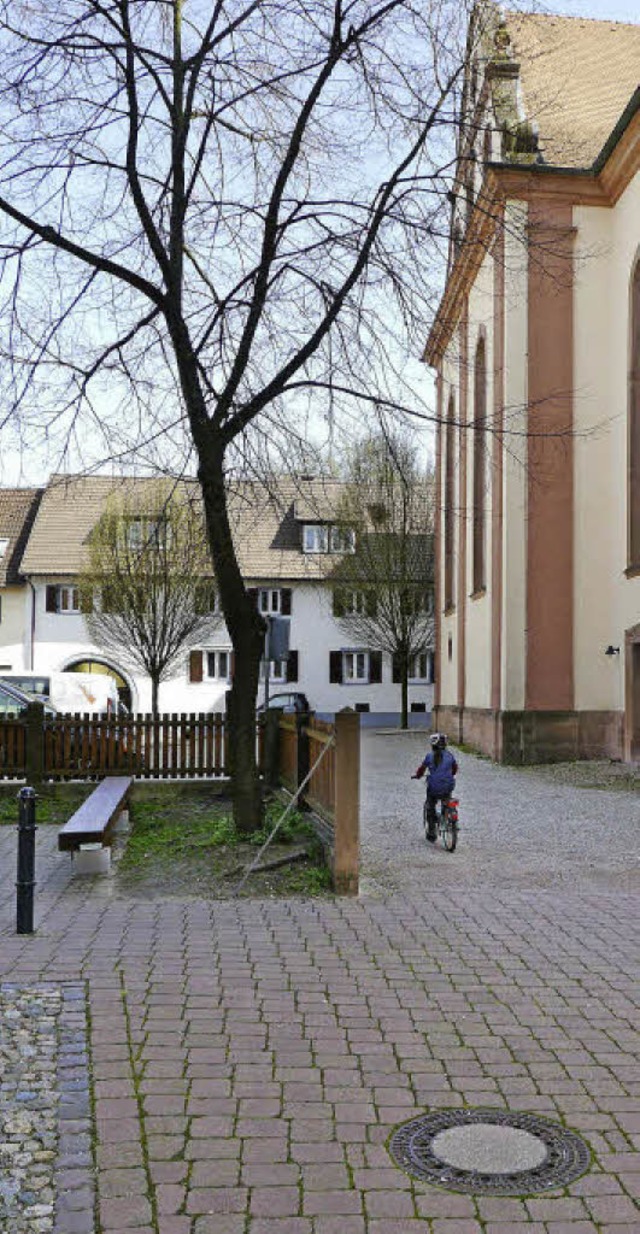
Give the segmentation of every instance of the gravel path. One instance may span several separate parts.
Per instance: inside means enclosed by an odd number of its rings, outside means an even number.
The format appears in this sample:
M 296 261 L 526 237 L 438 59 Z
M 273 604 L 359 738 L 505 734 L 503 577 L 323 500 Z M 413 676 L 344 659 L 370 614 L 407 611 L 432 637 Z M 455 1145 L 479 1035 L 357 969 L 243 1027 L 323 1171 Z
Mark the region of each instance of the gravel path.
M 452 855 L 424 841 L 422 822 L 424 783 L 409 779 L 426 751 L 425 733 L 362 734 L 361 818 L 362 890 L 366 894 L 399 889 L 413 895 L 422 890 L 473 888 L 484 889 L 569 888 L 573 891 L 640 891 L 640 793 L 579 787 L 569 781 L 592 778 L 569 768 L 516 769 L 497 766 L 468 754 L 459 755 L 460 771 L 457 782 L 461 829 L 458 851 Z M 602 769 L 616 783 L 616 769 Z

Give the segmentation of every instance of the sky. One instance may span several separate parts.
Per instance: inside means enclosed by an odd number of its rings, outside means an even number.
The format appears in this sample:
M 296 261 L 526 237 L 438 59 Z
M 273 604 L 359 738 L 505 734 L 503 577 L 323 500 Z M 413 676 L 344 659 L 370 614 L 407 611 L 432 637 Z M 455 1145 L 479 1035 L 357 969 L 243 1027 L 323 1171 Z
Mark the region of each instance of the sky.
M 600 20 L 625 21 L 637 24 L 640 20 L 640 0 L 539 0 L 535 7 L 544 12 L 551 12 L 569 16 L 581 16 Z M 0 435 L 0 485 L 44 484 L 53 461 L 46 459 L 44 455 L 25 455 L 7 446 L 7 440 Z M 414 357 L 408 360 L 408 367 L 418 384 L 426 383 L 426 400 L 433 399 L 431 375 Z M 427 434 L 425 446 L 428 453 L 431 448 L 431 434 Z M 509 2 L 505 0 L 505 7 L 509 9 Z

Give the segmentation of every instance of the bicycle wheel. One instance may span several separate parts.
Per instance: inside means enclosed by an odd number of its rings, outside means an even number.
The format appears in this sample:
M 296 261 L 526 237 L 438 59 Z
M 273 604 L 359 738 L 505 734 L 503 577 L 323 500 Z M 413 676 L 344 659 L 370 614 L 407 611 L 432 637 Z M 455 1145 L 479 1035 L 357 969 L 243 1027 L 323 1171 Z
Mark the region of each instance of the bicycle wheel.
M 458 832 L 458 824 L 451 816 L 449 809 L 443 805 L 440 828 L 443 845 L 446 851 L 450 852 L 454 852 L 457 846 Z

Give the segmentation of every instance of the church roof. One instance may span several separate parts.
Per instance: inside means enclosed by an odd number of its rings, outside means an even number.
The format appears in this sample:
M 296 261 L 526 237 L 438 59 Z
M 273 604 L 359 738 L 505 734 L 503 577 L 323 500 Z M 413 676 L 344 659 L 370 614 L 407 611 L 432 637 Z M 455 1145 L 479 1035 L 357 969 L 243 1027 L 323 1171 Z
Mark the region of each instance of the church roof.
M 569 168 L 591 168 L 640 84 L 640 25 L 553 15 L 506 13 L 506 27 L 513 43 L 508 55 L 520 64 L 520 103 L 527 121 L 534 123 L 539 131 L 539 147 L 544 163 Z

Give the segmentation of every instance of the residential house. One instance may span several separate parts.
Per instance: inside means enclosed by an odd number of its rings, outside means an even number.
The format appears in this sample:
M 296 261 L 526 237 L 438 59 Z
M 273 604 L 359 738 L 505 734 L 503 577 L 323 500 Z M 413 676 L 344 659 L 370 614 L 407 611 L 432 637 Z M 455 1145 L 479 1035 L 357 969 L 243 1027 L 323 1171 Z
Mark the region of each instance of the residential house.
M 640 25 L 551 16 L 505 14 L 496 5 L 477 5 L 471 43 L 476 48 L 465 82 L 463 125 L 453 197 L 450 261 L 444 294 L 425 354 L 436 371 L 439 404 L 436 723 L 459 739 L 507 761 L 603 756 L 640 757 L 640 88 Z M 479 39 L 475 37 L 488 12 L 492 18 Z
M 14 665 L 29 667 L 30 635 L 31 592 L 21 572 L 22 555 L 36 514 L 41 495 L 41 489 L 0 489 L 0 673 L 12 670 Z
M 344 555 L 355 547 L 337 520 L 342 485 L 328 480 L 279 480 L 273 488 L 247 482 L 239 484 L 231 495 L 230 508 L 238 556 L 246 583 L 254 592 L 260 613 L 284 617 L 290 624 L 290 656 L 271 667 L 270 692 L 303 691 L 316 711 L 330 714 L 348 705 L 376 719 L 396 719 L 400 703 L 391 656 L 351 638 L 344 610 L 344 594 L 331 579 Z M 90 638 L 78 583 L 90 536 L 113 493 L 127 494 L 157 482 L 143 479 L 116 479 L 104 476 L 53 476 L 44 490 L 22 558 L 21 569 L 29 589 L 21 646 L 17 642 L 6 656 L 12 671 L 107 671 L 115 677 L 125 702 L 136 712 L 150 709 L 150 681 L 131 671 L 125 657 L 107 656 Z M 209 628 L 196 644 L 185 648 L 180 670 L 160 687 L 161 712 L 223 711 L 233 669 L 231 642 L 213 593 Z M 428 646 L 416 660 L 408 698 L 417 720 L 428 721 L 433 697 L 433 651 Z M 198 491 L 194 481 L 181 484 L 192 495 Z

